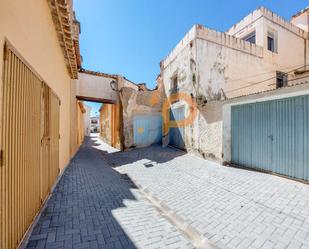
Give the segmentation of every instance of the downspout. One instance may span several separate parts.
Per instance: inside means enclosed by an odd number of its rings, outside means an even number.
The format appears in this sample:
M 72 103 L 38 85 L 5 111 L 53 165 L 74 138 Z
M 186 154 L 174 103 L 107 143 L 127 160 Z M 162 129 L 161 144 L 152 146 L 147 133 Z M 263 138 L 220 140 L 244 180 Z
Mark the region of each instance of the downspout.
M 304 70 L 306 70 L 307 61 L 307 57 L 306 59 L 307 55 L 307 40 L 308 39 L 304 38 Z
M 119 96 L 119 130 L 120 146 L 120 150 L 123 151 L 125 150 L 124 135 L 123 131 L 124 127 L 123 122 L 123 109 L 122 102 Z
M 125 150 L 125 145 L 124 128 L 123 110 L 122 99 L 122 86 L 119 90 L 119 83 L 123 80 L 121 76 L 117 76 L 117 85 L 118 89 L 117 90 L 119 105 L 119 134 L 120 146 L 120 150 L 123 151 Z

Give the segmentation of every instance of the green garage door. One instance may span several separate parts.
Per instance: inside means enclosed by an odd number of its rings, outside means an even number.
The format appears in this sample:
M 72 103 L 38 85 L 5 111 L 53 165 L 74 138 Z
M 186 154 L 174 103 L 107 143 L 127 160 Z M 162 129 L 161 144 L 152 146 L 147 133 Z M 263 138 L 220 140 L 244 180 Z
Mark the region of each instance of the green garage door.
M 234 106 L 232 108 L 232 163 L 273 172 L 300 179 L 309 180 L 309 96 L 296 97 L 264 102 Z

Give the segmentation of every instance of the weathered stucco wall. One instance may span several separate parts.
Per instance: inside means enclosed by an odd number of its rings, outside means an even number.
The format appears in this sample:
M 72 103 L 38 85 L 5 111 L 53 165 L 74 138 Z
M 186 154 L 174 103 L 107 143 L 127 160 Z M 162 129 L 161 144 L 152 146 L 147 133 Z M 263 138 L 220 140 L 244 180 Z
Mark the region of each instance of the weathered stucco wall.
M 262 17 L 266 19 L 272 23 L 272 25 L 280 26 L 281 27 L 287 30 L 288 30 L 298 36 L 304 36 L 305 34 L 304 30 L 303 30 L 296 26 L 292 19 L 291 23 L 287 21 L 280 16 L 268 9 L 264 7 L 260 7 L 248 15 L 239 22 L 232 26 L 227 32 L 230 35 L 232 35 L 239 38 L 240 37 L 244 37 L 246 31 L 251 30 L 252 27 L 257 27 L 256 22 L 258 22 Z M 262 27 L 260 26 L 258 27 L 263 29 L 266 27 Z M 263 45 L 261 44 L 257 44 L 261 46 Z
M 203 81 L 202 87 L 204 87 L 203 91 L 211 90 L 212 94 L 217 94 L 222 87 L 226 96 L 230 98 L 266 90 L 275 89 L 275 80 L 276 70 L 286 72 L 303 66 L 305 62 L 304 56 L 304 38 L 287 30 L 286 28 L 270 23 L 268 19 L 259 19 L 264 31 L 262 34 L 263 42 L 263 47 L 258 46 L 223 34 L 218 34 L 203 28 L 198 29 L 197 51 L 198 57 L 198 66 L 197 79 Z M 278 34 L 278 52 L 272 52 L 267 50 L 267 30 L 275 30 Z M 216 36 L 217 42 L 212 41 Z M 239 47 L 240 43 L 244 44 Z M 289 49 L 293 46 L 293 50 Z
M 179 92 L 193 96 L 197 104 L 197 115 L 193 123 L 185 127 L 184 139 L 188 152 L 197 152 L 205 157 L 223 161 L 222 141 L 223 127 L 222 100 L 264 91 L 276 88 L 275 82 L 276 70 L 288 72 L 299 67 L 303 67 L 305 62 L 304 38 L 307 34 L 295 26 L 280 19 L 278 24 L 274 23 L 268 11 L 262 9 L 262 12 L 257 11 L 235 26 L 228 32 L 235 33 L 242 31 L 242 35 L 255 29 L 258 46 L 226 34 L 207 29 L 199 25 L 194 26 L 162 63 L 161 73 L 164 82 L 165 92 L 169 95 L 173 78 L 177 75 Z M 278 38 L 277 52 L 267 51 L 267 34 L 269 30 L 275 31 Z M 181 104 L 172 104 L 172 109 Z
M 115 104 L 103 104 L 103 105 L 100 110 L 100 135 L 103 140 L 107 143 L 115 148 L 120 149 L 122 148 L 122 140 L 121 142 L 122 128 L 123 126 L 121 121 L 122 119 L 121 105 L 119 102 Z
M 58 41 L 57 36 L 47 1 L 43 1 L 27 0 L 23 1 L 11 0 L 2 0 L 0 10 L 0 88 L 2 89 L 3 48 L 5 39 L 9 40 L 15 48 L 36 71 L 59 97 L 61 101 L 60 112 L 60 136 L 61 136 L 59 148 L 60 154 L 60 167 L 62 171 L 70 159 L 70 82 L 70 78 L 64 60 L 63 54 Z
M 112 141 L 113 123 L 112 118 L 113 120 L 113 114 L 112 110 L 113 106 L 112 104 L 103 104 L 103 105 L 100 110 L 100 134 L 104 142 L 105 142 L 110 145 L 112 145 Z
M 117 102 L 118 98 L 117 92 L 116 92 L 111 89 L 110 82 L 115 79 L 108 77 L 93 75 L 86 73 L 78 73 L 78 77 L 79 77 L 76 81 L 76 96 L 86 97 L 90 97 L 94 99 L 99 99 L 109 101 Z
M 158 84 L 158 88 L 155 90 L 148 90 L 144 88 L 139 90 L 138 86 L 123 79 L 119 79 L 120 100 L 121 100 L 123 111 L 123 137 L 124 149 L 127 149 L 133 146 L 134 142 L 133 123 L 133 119 L 134 115 L 139 114 L 147 113 L 148 114 L 154 113 L 156 114 L 161 113 L 162 103 L 163 99 L 163 95 L 162 91 L 163 89 L 162 85 Z

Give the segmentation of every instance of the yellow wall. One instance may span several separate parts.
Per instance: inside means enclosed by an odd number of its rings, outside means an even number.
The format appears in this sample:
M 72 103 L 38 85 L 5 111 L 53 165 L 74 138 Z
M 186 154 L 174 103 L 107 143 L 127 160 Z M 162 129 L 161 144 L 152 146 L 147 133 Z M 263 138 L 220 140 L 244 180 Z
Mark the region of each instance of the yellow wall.
M 84 139 L 84 116 L 85 110 L 83 106 L 82 102 L 77 102 L 77 142 L 78 146 L 81 145 Z
M 103 105 L 100 110 L 100 134 L 103 140 L 110 145 L 112 145 L 112 105 L 110 104 L 103 104 Z
M 100 110 L 100 134 L 103 140 L 110 145 L 116 148 L 121 149 L 120 132 L 121 127 L 120 126 L 121 119 L 120 115 L 121 111 L 121 107 L 120 104 L 103 104 L 103 105 Z
M 71 107 L 70 112 L 71 120 L 70 139 L 70 150 L 71 156 L 75 156 L 74 155 L 77 151 L 79 147 L 78 140 L 78 135 L 77 137 L 78 131 L 78 127 L 77 122 L 78 118 L 77 113 L 78 110 L 77 105 L 78 101 L 75 96 L 76 88 L 76 86 L 75 81 L 72 81 L 71 84 L 71 101 L 70 105 Z
M 60 112 L 60 133 L 61 137 L 60 142 L 60 167 L 62 171 L 69 161 L 70 157 L 70 85 L 71 81 L 65 64 L 63 54 L 59 44 L 47 1 L 45 0 L 1 0 L 0 4 L 0 87 L 2 88 L 3 49 L 5 38 L 9 40 L 16 49 L 24 58 L 37 72 L 44 80 L 56 93 L 59 97 L 61 101 Z M 3 101 L 0 98 L 0 103 Z

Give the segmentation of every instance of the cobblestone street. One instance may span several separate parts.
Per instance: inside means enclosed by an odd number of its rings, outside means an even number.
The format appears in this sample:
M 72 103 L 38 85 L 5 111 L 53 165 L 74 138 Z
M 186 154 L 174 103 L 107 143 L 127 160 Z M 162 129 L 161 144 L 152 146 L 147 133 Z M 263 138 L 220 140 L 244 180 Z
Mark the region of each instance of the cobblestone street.
M 222 166 L 172 148 L 164 148 L 157 146 L 125 152 L 120 152 L 103 143 L 96 136 L 86 140 L 60 180 L 30 238 L 27 248 L 186 248 L 194 248 L 193 244 L 175 225 L 165 218 L 153 204 L 143 196 L 141 191 L 145 191 L 160 200 L 161 205 L 168 207 L 192 227 L 214 247 L 223 248 L 298 248 L 304 249 L 309 248 L 309 186 L 304 184 L 276 176 L 250 171 Z
M 48 249 L 57 248 L 91 249 L 102 248 L 120 249 L 141 248 L 168 248 L 172 249 L 181 248 L 193 248 L 189 241 L 174 227 L 158 213 L 156 209 L 146 200 L 142 196 L 128 177 L 122 176 L 108 166 L 100 152 L 95 147 L 99 144 L 87 139 L 65 172 L 47 204 L 47 206 L 33 231 L 26 248 L 44 248 Z
M 179 151 L 171 148 L 162 149 L 161 146 L 153 146 L 149 148 L 139 149 L 123 153 L 112 153 L 108 155 L 108 159 L 119 172 L 127 174 L 138 184 L 155 196 L 189 223 L 213 244 L 221 248 L 303 248 L 309 248 L 309 186 L 305 184 L 272 175 L 262 173 L 223 166 Z

